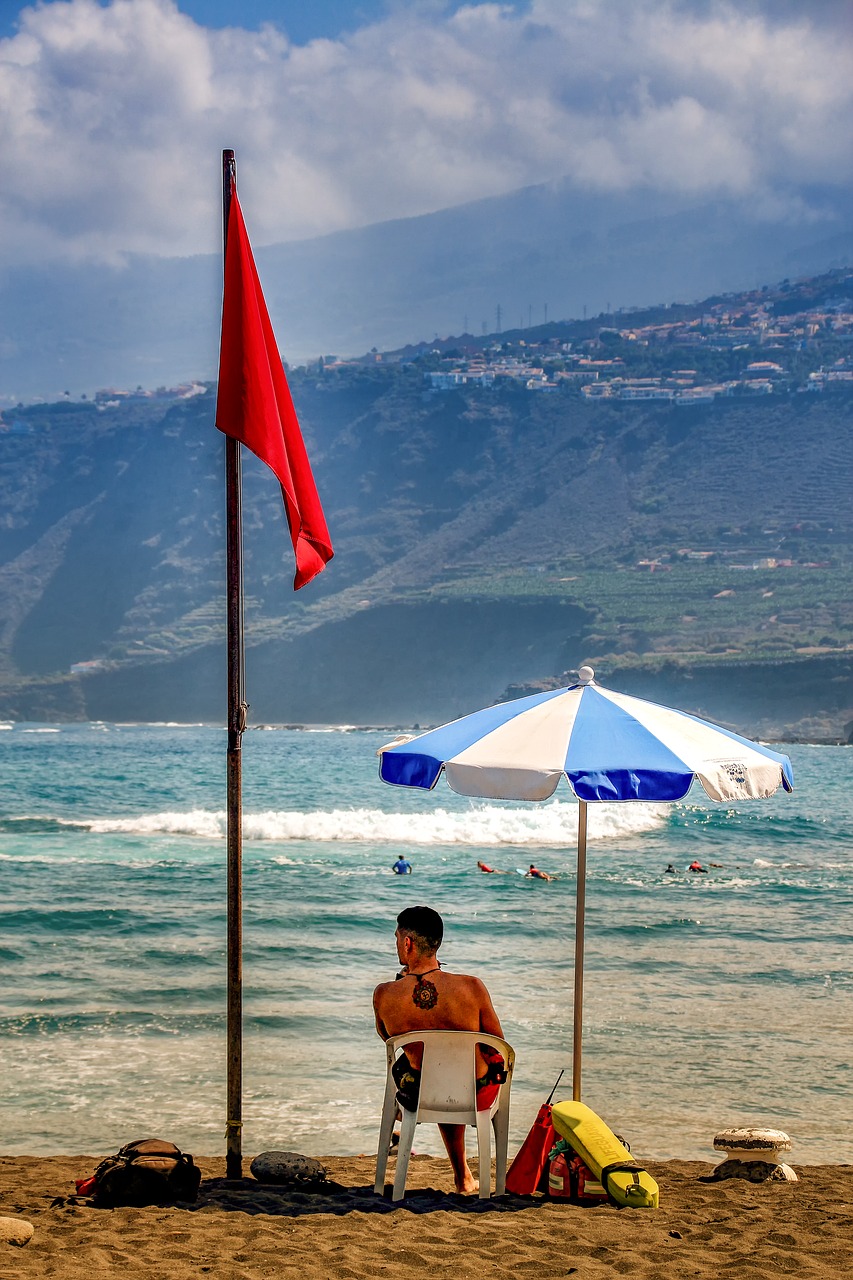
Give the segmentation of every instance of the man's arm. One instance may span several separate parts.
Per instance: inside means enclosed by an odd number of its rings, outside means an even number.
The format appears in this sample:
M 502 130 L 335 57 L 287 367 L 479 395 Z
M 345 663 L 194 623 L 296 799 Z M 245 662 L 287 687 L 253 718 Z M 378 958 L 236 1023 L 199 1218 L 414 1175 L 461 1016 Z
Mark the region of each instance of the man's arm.
M 374 990 L 373 997 L 373 1005 L 374 1009 L 376 1030 L 378 1035 L 386 1042 L 389 1037 L 389 1033 L 385 1026 L 380 1013 L 381 994 L 386 984 L 381 984 Z
M 499 1019 L 493 1007 L 490 995 L 486 987 L 479 979 L 474 979 L 477 985 L 480 1004 L 480 1009 L 479 1013 L 480 1023 L 479 1029 L 484 1032 L 504 1038 L 504 1034 Z

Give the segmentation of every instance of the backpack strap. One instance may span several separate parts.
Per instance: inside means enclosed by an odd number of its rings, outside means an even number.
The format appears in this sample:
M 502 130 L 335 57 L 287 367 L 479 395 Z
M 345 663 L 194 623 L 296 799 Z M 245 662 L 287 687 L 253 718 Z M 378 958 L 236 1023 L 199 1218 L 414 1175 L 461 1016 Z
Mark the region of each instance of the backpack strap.
M 621 1207 L 610 1190 L 609 1182 L 611 1175 L 617 1172 L 627 1172 L 633 1175 L 635 1185 L 640 1186 L 639 1174 L 647 1171 L 634 1161 L 629 1162 L 614 1162 L 602 1168 L 599 1179 L 609 1201 L 617 1207 Z

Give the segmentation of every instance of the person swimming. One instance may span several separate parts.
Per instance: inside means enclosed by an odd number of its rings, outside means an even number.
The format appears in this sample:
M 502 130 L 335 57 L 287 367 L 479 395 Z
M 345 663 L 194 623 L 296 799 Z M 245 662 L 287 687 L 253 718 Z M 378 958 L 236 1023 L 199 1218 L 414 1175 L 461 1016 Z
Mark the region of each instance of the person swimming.
M 478 869 L 482 872 L 489 873 L 496 873 L 496 869 L 488 865 L 481 861 L 478 861 L 477 864 Z
M 528 877 L 543 879 L 543 880 L 550 881 L 554 878 L 548 873 L 536 868 L 534 864 L 530 864 L 528 872 L 526 873 Z
M 707 869 L 703 867 L 698 860 L 695 860 L 688 866 L 687 870 L 691 872 L 707 874 Z

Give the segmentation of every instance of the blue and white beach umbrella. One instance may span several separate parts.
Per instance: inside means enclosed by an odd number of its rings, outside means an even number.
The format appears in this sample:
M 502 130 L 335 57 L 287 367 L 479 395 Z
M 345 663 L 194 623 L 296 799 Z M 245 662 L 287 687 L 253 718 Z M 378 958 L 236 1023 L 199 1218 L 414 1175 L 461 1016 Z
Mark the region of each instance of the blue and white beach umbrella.
M 574 1024 L 573 1097 L 580 1101 L 580 1085 L 587 804 L 606 801 L 680 801 L 697 778 L 713 800 L 726 801 L 770 797 L 781 785 L 789 792 L 794 784 L 789 758 L 692 715 L 598 687 L 591 667 L 581 667 L 578 684 L 487 708 L 409 740 L 398 740 L 381 750 L 380 778 L 393 785 L 432 789 L 443 772 L 452 790 L 467 796 L 531 801 L 549 799 L 564 776 L 579 802 Z

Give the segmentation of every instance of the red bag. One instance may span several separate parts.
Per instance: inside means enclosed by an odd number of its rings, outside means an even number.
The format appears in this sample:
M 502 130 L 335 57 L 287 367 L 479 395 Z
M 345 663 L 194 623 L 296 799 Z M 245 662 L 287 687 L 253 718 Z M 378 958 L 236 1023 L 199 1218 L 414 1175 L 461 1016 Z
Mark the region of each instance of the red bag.
M 560 1152 L 549 1164 L 548 1177 L 548 1194 L 550 1198 L 559 1199 L 570 1199 L 574 1197 L 576 1181 L 573 1170 L 564 1153 Z
M 531 1195 L 540 1188 L 543 1180 L 547 1181 L 548 1155 L 558 1140 L 558 1136 L 551 1122 L 551 1103 L 546 1103 L 541 1106 L 531 1129 L 513 1161 L 506 1178 L 506 1190 L 512 1194 L 521 1195 Z
M 581 1157 L 568 1151 L 560 1150 L 550 1162 L 548 1176 L 548 1196 L 553 1199 L 569 1199 L 586 1204 L 608 1202 L 608 1196 L 603 1186 L 584 1162 Z
M 571 1162 L 571 1172 L 575 1197 L 580 1203 L 607 1203 L 609 1198 L 603 1185 L 595 1176 L 585 1163 L 580 1156 L 575 1156 Z

